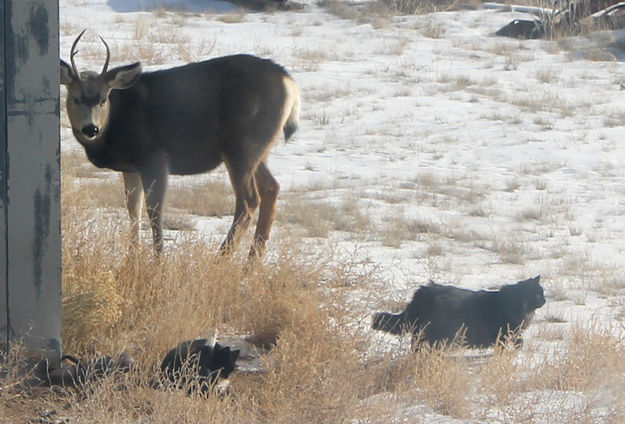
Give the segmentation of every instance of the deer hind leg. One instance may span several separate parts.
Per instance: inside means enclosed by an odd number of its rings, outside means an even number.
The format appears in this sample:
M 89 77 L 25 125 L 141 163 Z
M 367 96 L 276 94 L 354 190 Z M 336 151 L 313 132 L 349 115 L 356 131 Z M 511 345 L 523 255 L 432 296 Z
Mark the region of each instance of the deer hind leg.
M 153 164 L 153 165 L 141 171 L 141 178 L 146 201 L 146 207 L 153 235 L 153 242 L 155 251 L 158 256 L 162 253 L 163 247 L 162 213 L 164 200 L 167 187 L 168 177 L 168 170 L 166 164 Z
M 259 204 L 259 196 L 254 175 L 254 166 L 249 163 L 236 162 L 228 158 L 224 158 L 224 162 L 228 169 L 235 196 L 235 211 L 232 225 L 225 239 L 220 248 L 220 253 L 228 255 L 237 247 L 242 236 L 249 227 L 253 216 Z
M 122 173 L 124 182 L 126 206 L 131 220 L 130 235 L 131 248 L 137 247 L 139 243 L 139 235 L 141 219 L 141 215 L 143 206 L 143 190 L 141 176 L 137 173 L 131 173 L 126 172 Z
M 259 215 L 253 243 L 249 253 L 249 258 L 256 257 L 262 258 L 266 242 L 269 238 L 272 225 L 274 220 L 276 209 L 277 199 L 280 187 L 279 184 L 272 175 L 267 167 L 265 162 L 261 162 L 258 167 L 255 174 L 255 179 L 260 198 Z

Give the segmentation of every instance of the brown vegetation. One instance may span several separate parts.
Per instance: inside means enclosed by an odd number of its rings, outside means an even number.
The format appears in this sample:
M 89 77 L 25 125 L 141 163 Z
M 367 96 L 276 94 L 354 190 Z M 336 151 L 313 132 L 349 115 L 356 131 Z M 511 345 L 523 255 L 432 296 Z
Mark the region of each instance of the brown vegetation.
M 336 261 L 329 252 L 313 258 L 302 252 L 297 241 L 283 239 L 275 244 L 277 252 L 266 265 L 250 269 L 240 256 L 225 260 L 215 255 L 216 249 L 191 232 L 175 241 L 160 262 L 154 262 L 148 246 L 134 256 L 129 254 L 126 219 L 121 201 L 109 202 L 109 209 L 102 208 L 116 189 L 121 194 L 121 182 L 103 173 L 98 179 L 80 172 L 80 159 L 64 157 L 63 206 L 63 317 L 64 351 L 84 358 L 129 351 L 136 359 L 138 366 L 132 373 L 91 384 L 86 392 L 56 388 L 28 388 L 25 375 L 19 373 L 19 349 L 0 362 L 0 422 L 59 422 L 62 418 L 74 423 L 113 422 L 193 423 L 204 422 L 318 423 L 385 422 L 402 415 L 401 409 L 414 410 L 408 422 L 419 422 L 423 413 L 432 412 L 461 419 L 484 420 L 497 414 L 505 422 L 526 422 L 546 416 L 563 423 L 597 420 L 597 411 L 602 411 L 600 418 L 614 423 L 625 418 L 625 398 L 616 388 L 623 384 L 623 342 L 599 327 L 562 329 L 559 333 L 564 345 L 563 353 L 554 353 L 541 344 L 563 320 L 536 323 L 541 328 L 521 352 L 495 349 L 494 355 L 463 356 L 464 349 L 423 349 L 410 354 L 407 339 L 394 348 L 386 345 L 389 341 L 367 330 L 370 311 L 361 306 L 352 306 L 343 296 L 357 284 L 360 290 L 372 287 L 374 275 L 364 275 L 358 259 Z M 259 347 L 254 369 L 243 357 L 241 370 L 232 376 L 230 396 L 187 396 L 185 391 L 162 391 L 151 388 L 156 366 L 168 350 L 183 340 L 206 336 L 212 328 L 219 328 L 224 340 L 245 339 Z M 553 402 L 570 408 L 549 408 Z

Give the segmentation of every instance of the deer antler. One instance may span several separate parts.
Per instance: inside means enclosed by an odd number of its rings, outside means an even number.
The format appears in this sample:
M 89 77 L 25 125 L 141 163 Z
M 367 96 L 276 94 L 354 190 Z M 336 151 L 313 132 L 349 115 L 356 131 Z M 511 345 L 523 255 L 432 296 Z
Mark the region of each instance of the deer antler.
M 86 31 L 88 29 L 84 29 L 78 36 L 73 43 L 73 44 L 71 48 L 70 57 L 72 68 L 76 78 L 80 81 L 80 74 L 78 71 L 74 58 L 78 51 L 75 51 L 76 46 L 80 39 Z
M 99 36 L 99 37 L 105 46 L 106 48 L 107 56 L 101 74 L 102 75 L 107 72 L 108 66 L 109 65 L 110 53 L 109 46 L 101 36 Z

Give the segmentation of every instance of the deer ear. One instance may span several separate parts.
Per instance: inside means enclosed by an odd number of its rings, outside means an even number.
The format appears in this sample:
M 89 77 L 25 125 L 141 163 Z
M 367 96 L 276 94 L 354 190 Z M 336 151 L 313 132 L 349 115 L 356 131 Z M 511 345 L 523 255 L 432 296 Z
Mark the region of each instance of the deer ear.
M 112 90 L 113 89 L 125 89 L 130 87 L 136 83 L 140 77 L 142 72 L 142 66 L 140 62 L 137 62 L 133 64 L 115 68 L 109 71 L 105 75 L 105 79 Z
M 77 76 L 75 75 L 71 66 L 64 61 L 60 59 L 60 82 L 62 85 L 69 86 L 73 81 L 77 79 Z

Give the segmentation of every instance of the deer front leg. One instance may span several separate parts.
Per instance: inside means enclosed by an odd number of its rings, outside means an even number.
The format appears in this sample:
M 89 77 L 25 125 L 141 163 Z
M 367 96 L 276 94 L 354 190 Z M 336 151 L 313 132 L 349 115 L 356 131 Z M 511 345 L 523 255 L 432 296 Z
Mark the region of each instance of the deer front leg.
M 147 167 L 141 171 L 141 178 L 146 201 L 146 207 L 153 235 L 153 242 L 155 251 L 157 255 L 161 255 L 163 248 L 162 211 L 168 179 L 168 168 L 166 163 L 157 163 Z
M 139 235 L 141 219 L 141 215 L 143 206 L 143 188 L 140 174 L 134 173 L 122 172 L 125 190 L 125 199 L 131 222 L 130 233 L 130 238 L 131 248 L 136 248 L 139 244 Z
M 261 258 L 263 257 L 266 242 L 269 238 L 270 233 L 275 216 L 278 193 L 280 188 L 279 184 L 272 175 L 264 162 L 261 162 L 256 170 L 255 177 L 256 184 L 260 197 L 259 216 L 253 242 L 249 254 L 250 258 L 256 257 Z

